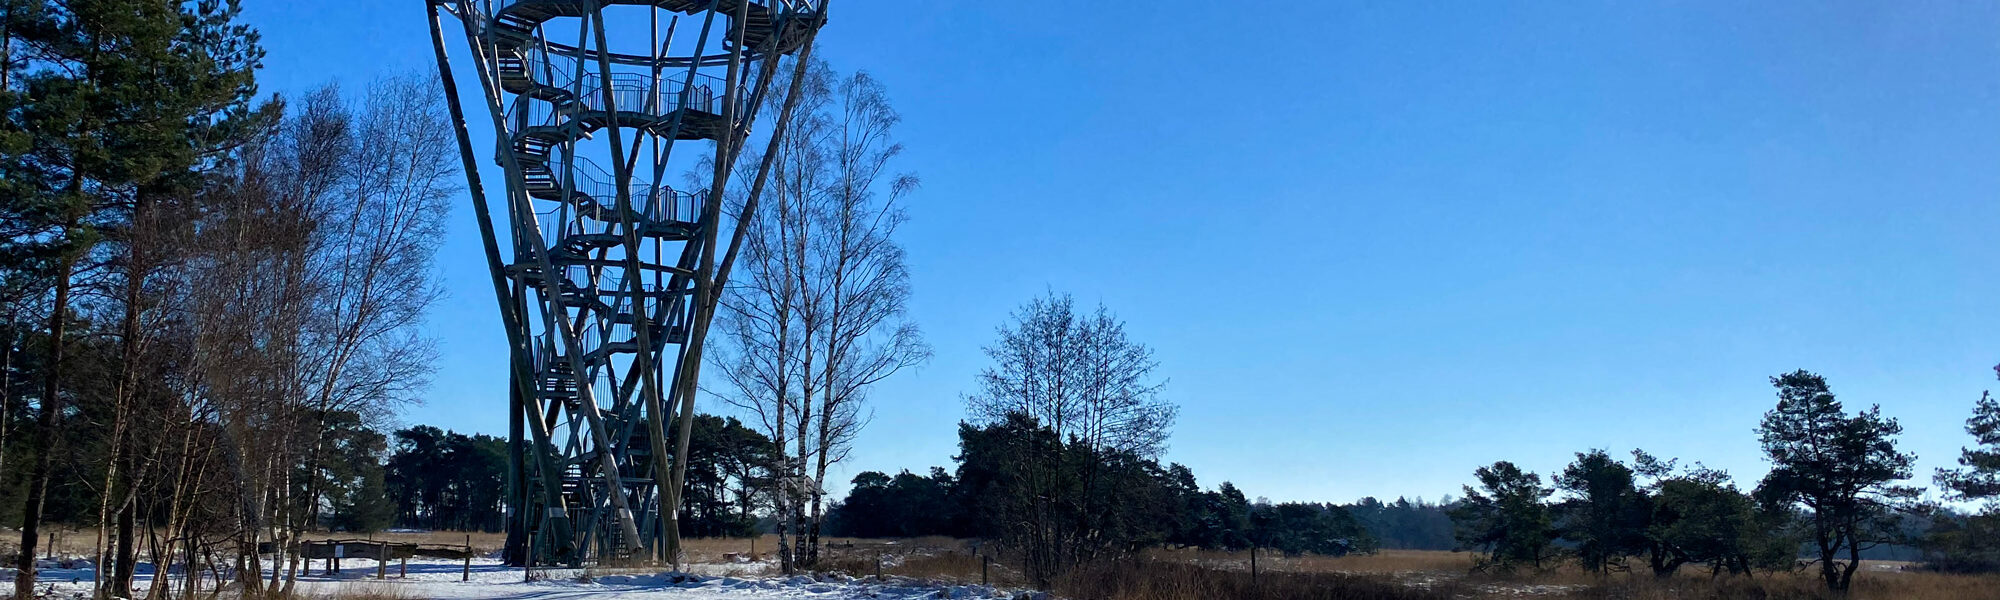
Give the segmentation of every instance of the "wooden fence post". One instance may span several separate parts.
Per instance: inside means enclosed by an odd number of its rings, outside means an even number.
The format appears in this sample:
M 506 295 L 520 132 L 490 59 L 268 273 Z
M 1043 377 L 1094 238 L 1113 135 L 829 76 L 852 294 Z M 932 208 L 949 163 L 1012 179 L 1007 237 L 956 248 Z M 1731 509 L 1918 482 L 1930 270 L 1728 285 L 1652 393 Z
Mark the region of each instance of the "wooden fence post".
M 987 556 L 983 554 L 980 554 L 981 562 L 981 586 L 989 585 L 988 572 L 988 566 L 989 560 Z
M 465 538 L 465 552 L 464 563 L 461 582 L 468 582 L 469 578 L 470 564 L 472 556 L 472 548 L 470 544 L 470 537 L 468 533 Z
M 1257 583 L 1258 575 L 1257 546 L 1253 544 L 1250 555 L 1251 557 L 1250 565 L 1251 569 L 1251 582 L 1253 586 Z
M 386 579 L 386 566 L 388 559 L 388 555 L 387 542 L 380 542 L 377 546 L 377 557 L 378 565 L 377 580 Z

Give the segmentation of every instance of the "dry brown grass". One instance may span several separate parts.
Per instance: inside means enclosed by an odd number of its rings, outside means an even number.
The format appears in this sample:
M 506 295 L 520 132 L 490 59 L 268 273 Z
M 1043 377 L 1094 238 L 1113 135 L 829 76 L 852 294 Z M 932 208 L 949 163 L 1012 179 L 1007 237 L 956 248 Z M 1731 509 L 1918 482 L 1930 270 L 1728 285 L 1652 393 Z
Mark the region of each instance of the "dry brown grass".
M 822 553 L 834 557 L 857 556 L 900 556 L 970 548 L 969 542 L 947 537 L 925 537 L 921 538 L 898 539 L 822 538 Z M 683 549 L 689 562 L 700 563 L 724 562 L 730 555 L 758 560 L 772 557 L 778 546 L 778 536 L 768 534 L 755 538 L 691 538 L 683 540 Z
M 723 563 L 730 553 L 747 559 L 755 560 L 751 557 L 768 555 L 777 548 L 777 535 L 765 535 L 754 538 L 688 538 L 682 540 L 682 547 L 688 562 L 699 563 Z
M 1469 597 L 1470 592 L 1455 581 L 1414 581 L 1391 575 L 1371 575 L 1300 571 L 1251 573 L 1162 560 L 1140 560 L 1086 567 L 1059 579 L 1054 591 L 1063 597 L 1099 600 L 1203 600 L 1226 599 L 1259 600 L 1439 600 Z
M 1027 584 L 1026 578 L 1003 562 L 982 557 L 966 549 L 943 549 L 898 554 L 890 553 L 876 554 L 864 551 L 834 553 L 825 558 L 821 566 L 822 570 L 840 572 L 859 577 L 873 576 L 879 572 L 883 576 L 906 577 L 924 580 L 965 584 L 987 584 L 1002 587 L 1021 587 Z
M 1420 572 L 1445 572 L 1462 573 L 1471 569 L 1475 557 L 1469 553 L 1410 550 L 1385 550 L 1376 554 L 1333 557 L 1313 555 L 1286 557 L 1276 552 L 1260 551 L 1256 554 L 1259 571 L 1364 574 L 1398 574 Z M 1149 558 L 1187 563 L 1228 570 L 1249 570 L 1251 552 L 1247 551 L 1221 551 L 1186 549 L 1157 549 L 1146 554 Z
M 45 524 L 40 527 L 36 553 L 46 557 L 50 552 L 51 533 L 54 533 L 54 547 L 56 554 L 68 556 L 89 556 L 95 552 L 97 531 L 96 527 L 75 527 L 53 524 Z M 14 556 L 19 549 L 20 531 L 14 528 L 0 528 L 0 554 Z
M 1712 577 L 1689 574 L 1658 580 L 1648 575 L 1611 576 L 1566 593 L 1561 597 L 1582 600 L 1730 600 L 1749 599 L 1774 600 L 2000 600 L 2000 576 L 1969 576 L 1924 572 L 1868 573 L 1857 573 L 1851 590 L 1844 596 L 1829 592 L 1813 573 L 1760 574 L 1754 577 Z
M 1713 577 L 1701 568 L 1687 568 L 1671 578 L 1657 579 L 1646 573 L 1592 574 L 1567 564 L 1547 570 L 1509 574 L 1468 574 L 1475 558 L 1469 553 L 1391 550 L 1372 555 L 1337 557 L 1306 556 L 1289 558 L 1259 552 L 1258 567 L 1268 581 L 1291 581 L 1289 574 L 1329 574 L 1392 578 L 1407 585 L 1451 585 L 1460 597 L 1477 598 L 1541 597 L 1586 600 L 1667 600 L 1672 599 L 1727 600 L 2000 600 L 2000 575 L 1952 575 L 1910 569 L 1907 563 L 1867 560 L 1856 576 L 1852 591 L 1844 597 L 1828 593 L 1813 572 L 1759 574 L 1753 577 Z M 1147 556 L 1157 562 L 1178 562 L 1208 570 L 1248 574 L 1249 553 L 1184 550 L 1156 550 Z M 1150 596 L 1122 590 L 1114 597 L 1132 600 L 1168 600 L 1187 597 L 1171 590 L 1189 586 L 1222 585 L 1201 578 L 1221 576 L 1193 571 L 1156 572 L 1170 588 Z M 1351 585 L 1353 580 L 1327 580 L 1319 584 Z
M 822 559 L 816 570 L 843 573 L 858 577 L 868 577 L 878 574 L 957 583 L 978 583 L 982 581 L 982 566 L 986 567 L 986 582 L 995 585 L 1016 587 L 1026 584 L 1018 572 L 997 561 L 983 562 L 971 542 L 947 537 L 924 537 L 903 539 L 823 538 Z M 684 540 L 684 548 L 690 563 L 729 564 L 733 554 L 737 561 L 775 561 L 776 535 L 767 535 L 755 539 L 755 555 L 751 553 L 752 538 L 705 538 Z
M 1393 572 L 1329 571 L 1262 571 L 1253 582 L 1248 572 L 1166 560 L 1141 561 L 1087 568 L 1057 582 L 1058 595 L 1097 600 L 1297 599 L 1390 600 L 1436 598 L 1546 598 L 1554 600 L 2000 600 L 2000 576 L 1973 576 L 1920 572 L 1879 571 L 1858 573 L 1852 589 L 1846 596 L 1828 592 L 1813 573 L 1760 574 L 1754 577 L 1714 577 L 1689 571 L 1661 580 L 1646 574 L 1581 575 L 1564 569 L 1508 577 L 1468 576 L 1462 572 L 1403 571 L 1399 567 L 1422 563 L 1421 556 L 1382 561 Z M 1333 560 L 1311 564 L 1334 565 Z
M 986 567 L 988 577 L 1001 580 L 1002 584 L 1019 584 L 1019 579 L 1014 571 L 1001 565 L 982 561 L 982 557 L 967 552 L 954 550 L 935 554 L 906 557 L 895 564 L 885 567 L 885 573 L 928 580 L 947 581 L 958 583 L 981 583 L 982 566 Z

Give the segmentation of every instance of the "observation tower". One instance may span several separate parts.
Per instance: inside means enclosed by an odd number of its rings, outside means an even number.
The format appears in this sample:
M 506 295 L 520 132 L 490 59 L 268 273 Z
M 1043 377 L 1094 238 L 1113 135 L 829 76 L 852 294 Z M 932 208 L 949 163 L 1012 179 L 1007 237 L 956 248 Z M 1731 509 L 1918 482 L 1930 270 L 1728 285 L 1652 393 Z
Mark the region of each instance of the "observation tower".
M 716 200 L 763 104 L 779 57 L 797 53 L 824 22 L 823 0 L 430 0 L 432 34 L 465 165 L 510 349 L 509 561 L 518 564 L 571 566 L 675 559 L 675 527 L 687 465 L 674 462 L 672 442 L 685 432 L 693 406 L 683 373 L 699 356 L 697 299 L 708 291 L 722 209 Z M 446 55 L 444 16 L 458 21 L 477 74 L 461 83 Z M 468 122 L 495 132 L 490 157 L 504 177 L 504 188 L 482 181 Z M 463 107 L 484 101 L 488 118 L 468 117 Z

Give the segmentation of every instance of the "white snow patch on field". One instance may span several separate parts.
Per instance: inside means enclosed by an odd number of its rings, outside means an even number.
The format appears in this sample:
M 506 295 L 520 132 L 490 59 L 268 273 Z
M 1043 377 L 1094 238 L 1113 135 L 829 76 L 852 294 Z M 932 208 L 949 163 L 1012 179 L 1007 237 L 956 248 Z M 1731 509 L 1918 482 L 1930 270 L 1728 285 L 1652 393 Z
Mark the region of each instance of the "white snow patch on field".
M 406 577 L 398 577 L 402 566 L 393 560 L 387 567 L 387 579 L 376 580 L 376 562 L 368 559 L 343 559 L 340 574 L 323 575 L 321 561 L 315 561 L 312 574 L 299 576 L 298 591 L 308 596 L 376 595 L 413 600 L 709 600 L 989 599 L 1046 598 L 1033 592 L 999 590 L 984 586 L 947 584 L 896 577 L 879 580 L 838 575 L 775 577 L 736 575 L 762 570 L 759 563 L 743 564 L 687 565 L 691 573 L 624 573 L 587 576 L 580 570 L 537 570 L 537 581 L 526 581 L 524 572 L 489 559 L 473 559 L 469 581 L 461 581 L 464 562 L 453 559 L 411 559 Z M 88 598 L 93 574 L 88 568 L 51 568 L 40 572 L 41 589 L 53 589 L 57 597 Z M 136 588 L 150 586 L 150 565 L 141 565 Z M 12 570 L 0 571 L 0 580 L 13 580 Z

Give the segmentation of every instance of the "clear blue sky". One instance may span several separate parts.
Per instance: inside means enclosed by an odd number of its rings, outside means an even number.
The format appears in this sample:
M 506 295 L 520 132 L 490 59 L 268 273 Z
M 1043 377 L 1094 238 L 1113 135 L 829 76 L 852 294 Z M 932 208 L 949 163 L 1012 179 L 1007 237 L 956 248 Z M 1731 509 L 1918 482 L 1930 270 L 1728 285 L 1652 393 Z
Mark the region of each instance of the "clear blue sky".
M 866 69 L 885 82 L 904 118 L 905 168 L 924 178 L 903 238 L 914 270 L 914 314 L 937 353 L 933 363 L 883 384 L 844 479 L 858 471 L 949 465 L 961 401 L 985 361 L 980 349 L 1014 306 L 1050 288 L 1110 306 L 1159 357 L 1167 395 L 1183 408 L 1167 458 L 1191 466 L 1205 487 L 1232 480 L 1254 497 L 1330 501 L 1455 493 L 1476 466 L 1504 458 L 1545 474 L 1592 446 L 1701 460 L 1751 483 L 1765 471 L 1751 428 L 1774 401 L 1767 376 L 1802 367 L 1823 373 L 1850 407 L 1876 403 L 1902 422 L 1925 481 L 1969 440 L 1960 427 L 2000 359 L 2000 244 L 2000 4 L 1976 3 L 1605 2 L 1601 3 L 1211 2 L 1092 3 L 840 0 L 821 47 L 838 69 Z M 432 61 L 420 1 L 251 2 L 247 17 L 266 37 L 265 91 L 295 93 L 336 78 L 354 90 L 376 76 L 427 69 Z M 448 294 L 430 321 L 443 355 L 428 402 L 405 412 L 405 422 L 504 434 L 503 343 L 469 211 L 457 213 L 440 260 Z

